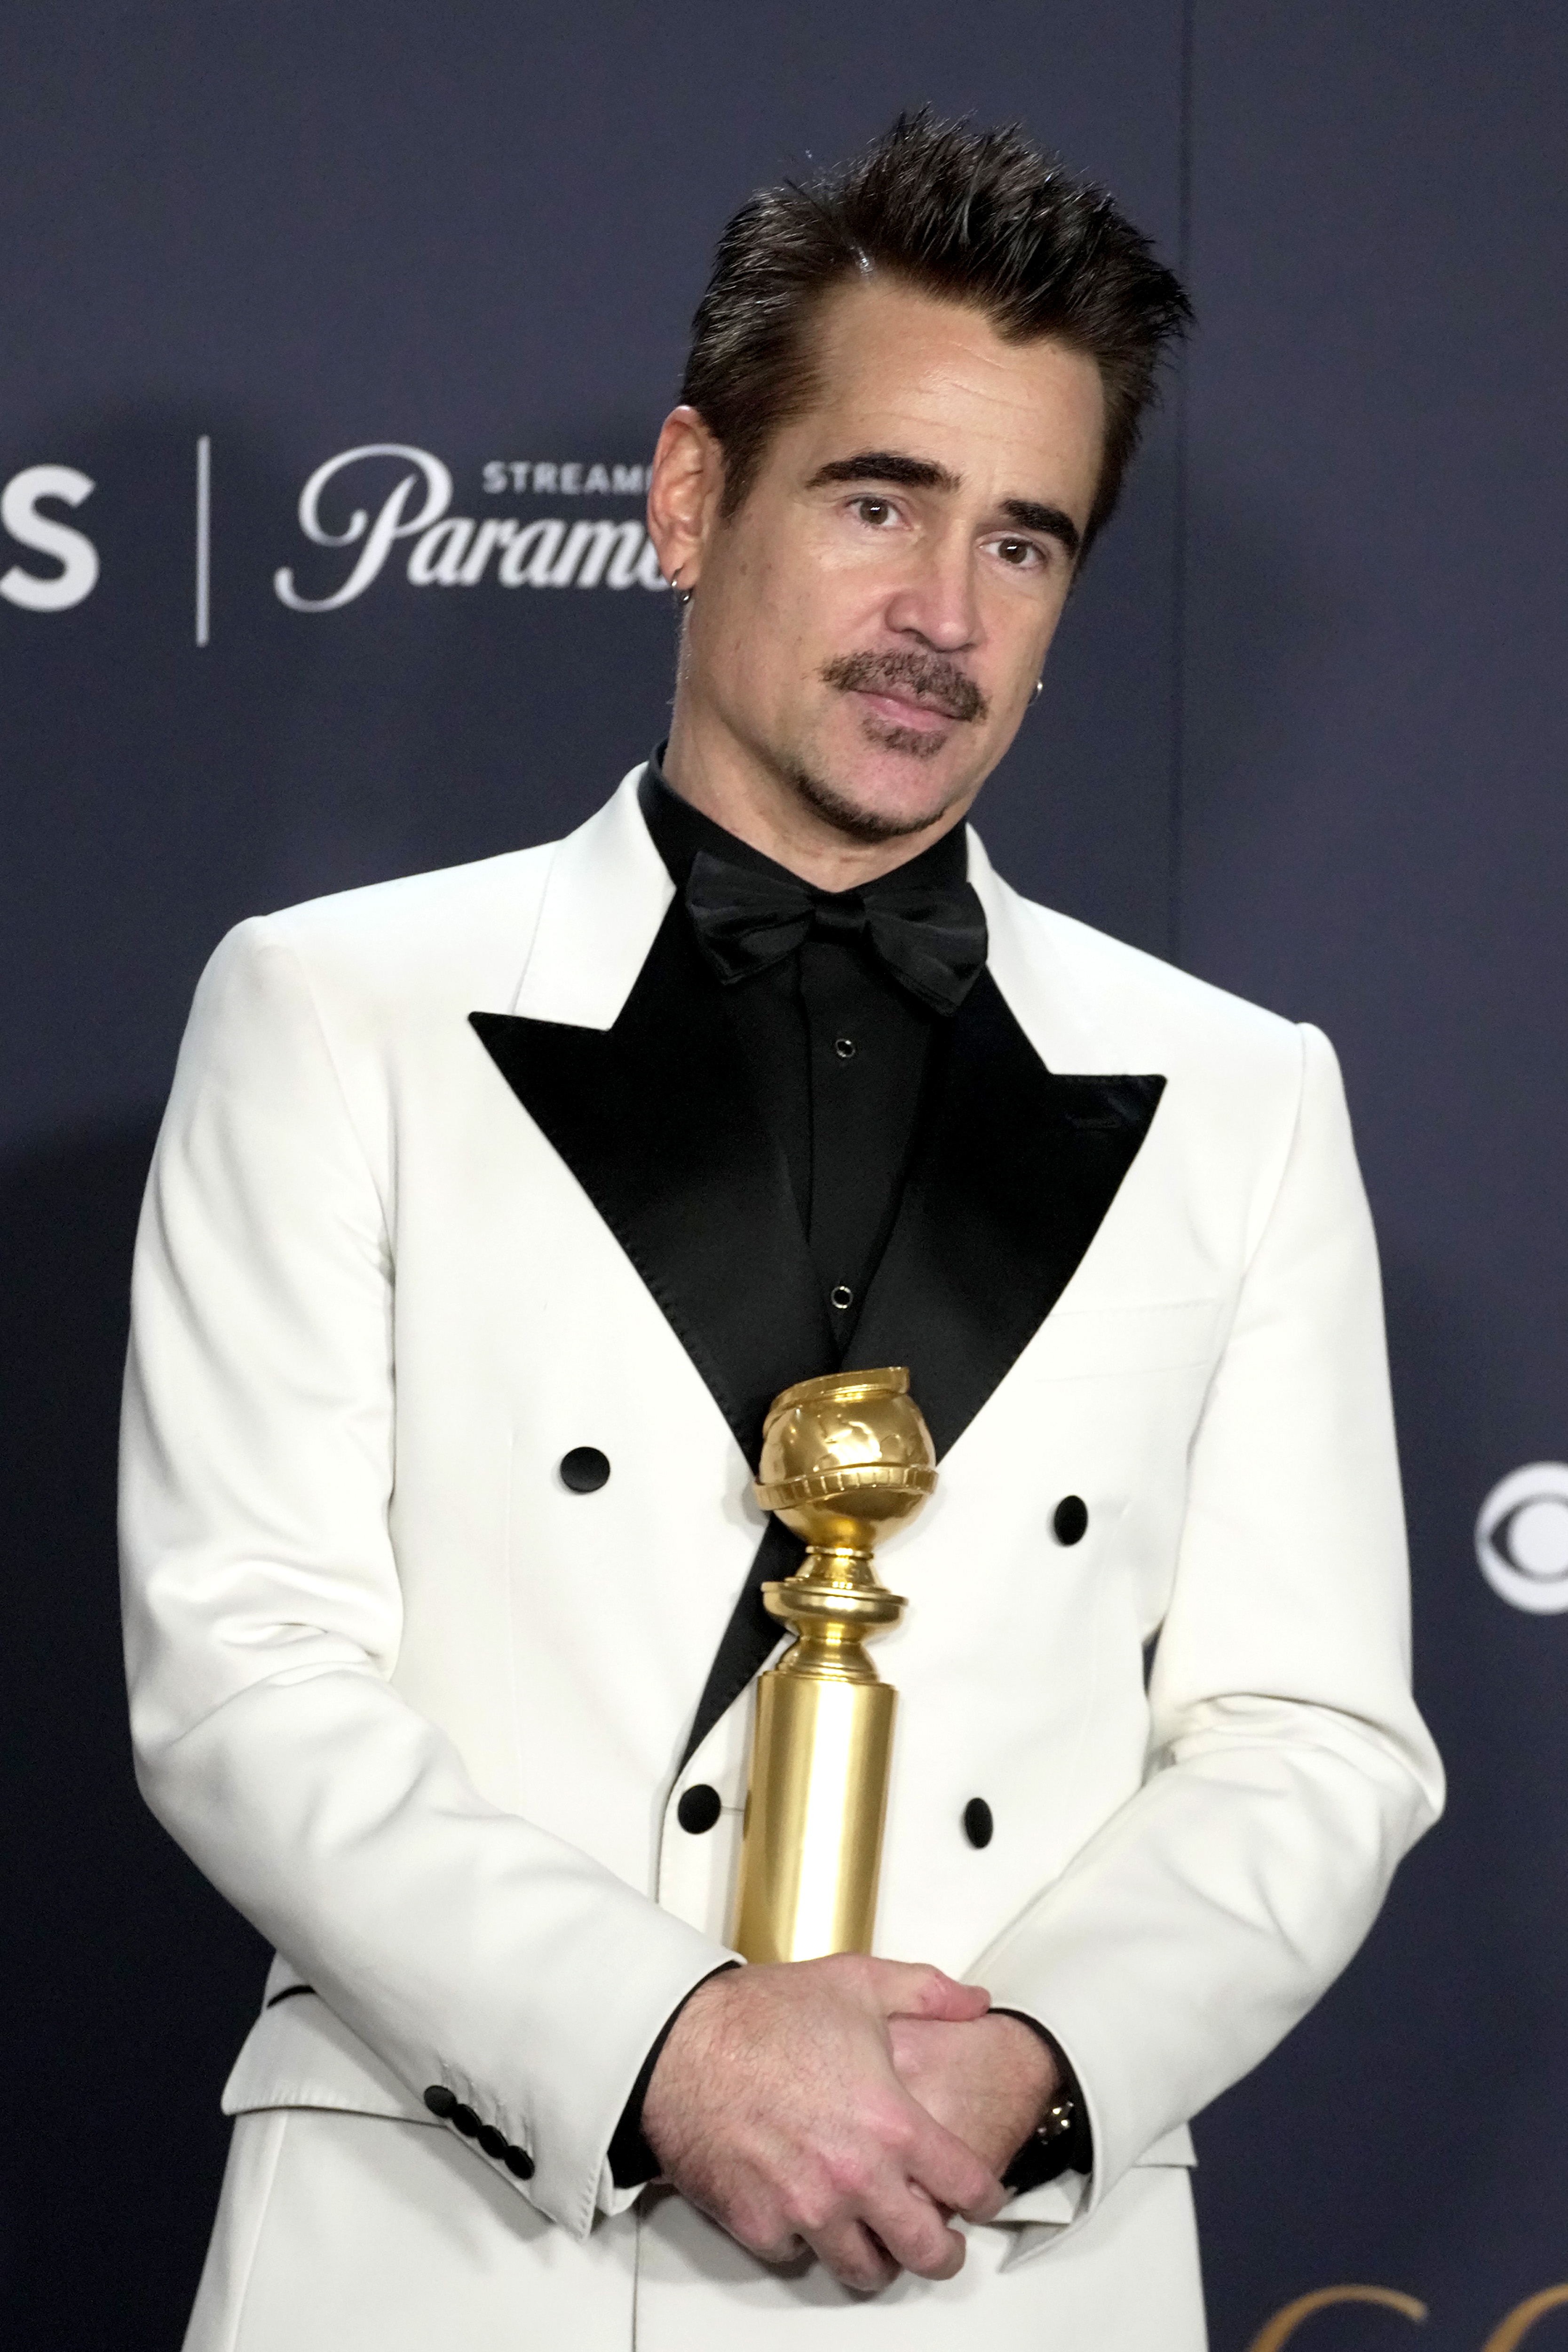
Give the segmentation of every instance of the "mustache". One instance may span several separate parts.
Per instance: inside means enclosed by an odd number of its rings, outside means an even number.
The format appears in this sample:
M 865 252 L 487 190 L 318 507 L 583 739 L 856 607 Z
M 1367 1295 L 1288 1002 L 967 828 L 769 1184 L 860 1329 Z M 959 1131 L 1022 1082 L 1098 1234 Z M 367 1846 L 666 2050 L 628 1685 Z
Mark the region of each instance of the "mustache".
M 904 649 L 879 653 L 865 651 L 837 657 L 826 664 L 819 674 L 824 683 L 841 691 L 901 691 L 961 722 L 972 722 L 988 716 L 988 701 L 977 684 L 952 661 L 937 654 Z

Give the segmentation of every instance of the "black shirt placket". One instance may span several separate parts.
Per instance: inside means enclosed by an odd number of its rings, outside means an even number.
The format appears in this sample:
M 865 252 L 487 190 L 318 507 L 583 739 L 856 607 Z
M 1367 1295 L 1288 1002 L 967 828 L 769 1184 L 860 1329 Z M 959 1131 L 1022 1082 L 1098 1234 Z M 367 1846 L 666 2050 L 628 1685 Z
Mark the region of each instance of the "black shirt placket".
M 800 988 L 807 1032 L 810 1107 L 810 1193 L 807 1225 L 812 1257 L 841 1347 L 849 1342 L 896 1209 L 919 1103 L 931 1021 L 885 974 L 863 946 L 850 939 L 813 934 L 798 950 Z

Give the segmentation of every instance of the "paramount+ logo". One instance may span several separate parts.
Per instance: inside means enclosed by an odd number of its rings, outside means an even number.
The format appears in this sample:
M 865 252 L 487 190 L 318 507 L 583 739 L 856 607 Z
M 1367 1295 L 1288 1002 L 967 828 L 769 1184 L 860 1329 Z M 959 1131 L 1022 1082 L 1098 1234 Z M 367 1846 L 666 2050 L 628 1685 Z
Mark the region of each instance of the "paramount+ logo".
M 344 451 L 316 467 L 301 489 L 298 510 L 299 529 L 313 547 L 339 551 L 339 576 L 332 583 L 303 583 L 300 565 L 282 565 L 273 576 L 276 594 L 293 612 L 320 614 L 337 611 L 362 597 L 395 564 L 414 588 L 591 589 L 663 591 L 666 586 L 642 521 L 558 513 L 474 516 L 451 512 L 455 487 L 449 468 L 437 456 L 412 445 L 374 442 Z M 639 465 L 492 459 L 482 470 L 485 495 L 555 493 L 571 499 L 641 495 L 647 470 Z M 379 498 L 361 503 L 366 481 L 379 476 Z
M 601 460 L 491 459 L 477 471 L 476 513 L 456 512 L 455 474 L 440 456 L 411 443 L 372 442 L 344 449 L 318 465 L 304 481 L 295 512 L 307 549 L 273 569 L 277 542 L 264 556 L 276 598 L 292 613 L 316 616 L 340 611 L 392 578 L 416 590 L 667 590 L 640 512 L 650 469 L 644 464 Z M 27 465 L 0 487 L 0 602 L 28 614 L 60 614 L 84 603 L 100 584 L 99 546 L 72 513 L 92 497 L 113 504 L 114 488 L 71 464 Z M 223 530 L 225 510 L 210 435 L 196 441 L 191 478 L 193 642 L 202 648 L 211 642 L 214 529 Z

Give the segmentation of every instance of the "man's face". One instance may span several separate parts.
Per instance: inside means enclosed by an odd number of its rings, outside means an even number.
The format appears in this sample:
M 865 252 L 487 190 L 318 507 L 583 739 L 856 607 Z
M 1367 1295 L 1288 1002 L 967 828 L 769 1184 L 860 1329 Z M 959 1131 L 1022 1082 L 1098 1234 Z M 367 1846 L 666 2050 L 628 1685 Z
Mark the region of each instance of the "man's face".
M 810 413 L 777 432 L 740 511 L 707 530 L 687 639 L 685 680 L 740 751 L 842 834 L 870 841 L 920 831 L 967 804 L 1009 747 L 1031 695 L 1073 575 L 1074 558 L 1096 489 L 1104 434 L 1102 383 L 1092 362 L 1050 341 L 1005 343 L 981 313 L 890 284 L 852 287 L 831 298 L 816 323 L 819 395 Z

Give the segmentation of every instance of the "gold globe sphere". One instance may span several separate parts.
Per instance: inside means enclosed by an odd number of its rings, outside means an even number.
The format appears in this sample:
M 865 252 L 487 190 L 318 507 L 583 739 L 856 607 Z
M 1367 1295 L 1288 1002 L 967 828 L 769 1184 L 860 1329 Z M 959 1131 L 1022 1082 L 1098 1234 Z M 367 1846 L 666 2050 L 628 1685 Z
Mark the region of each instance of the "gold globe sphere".
M 788 1389 L 776 1398 L 767 1419 L 756 1491 L 758 1501 L 817 1552 L 868 1554 L 888 1525 L 910 1519 L 919 1511 L 936 1485 L 935 1450 L 927 1426 L 910 1392 L 905 1367 L 819 1376 Z

